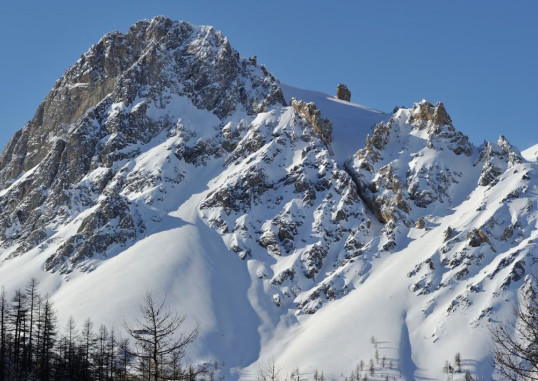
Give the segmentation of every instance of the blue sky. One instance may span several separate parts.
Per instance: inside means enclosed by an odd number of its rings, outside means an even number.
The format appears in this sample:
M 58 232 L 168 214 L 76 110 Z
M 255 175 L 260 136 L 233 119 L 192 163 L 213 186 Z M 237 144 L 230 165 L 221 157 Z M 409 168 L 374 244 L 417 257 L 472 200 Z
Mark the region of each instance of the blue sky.
M 538 21 L 538 0 L 500 1 L 409 1 L 393 0 L 289 1 L 137 0 L 31 1 L 1 1 L 0 6 L 0 144 L 3 148 L 10 137 L 29 120 L 58 77 L 106 32 L 116 29 L 125 33 L 136 20 L 162 15 L 199 24 L 213 25 L 229 37 L 232 46 L 245 56 L 255 55 L 282 81 L 300 87 L 334 93 L 337 83 L 344 82 L 352 90 L 352 101 L 389 112 L 397 105 L 409 106 L 422 99 L 443 101 L 457 128 L 469 136 L 473 143 L 480 144 L 484 140 L 496 140 L 501 133 L 522 150 L 538 142 Z

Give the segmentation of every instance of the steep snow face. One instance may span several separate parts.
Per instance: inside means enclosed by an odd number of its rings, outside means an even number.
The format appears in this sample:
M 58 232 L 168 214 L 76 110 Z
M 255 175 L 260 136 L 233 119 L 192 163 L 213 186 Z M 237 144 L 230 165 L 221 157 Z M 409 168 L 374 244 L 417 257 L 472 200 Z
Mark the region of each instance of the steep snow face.
M 127 34 L 109 33 L 66 72 L 40 107 L 34 119 L 13 137 L 0 159 L 0 240 L 0 282 L 10 290 L 23 286 L 31 276 L 40 279 L 42 293 L 50 293 L 64 321 L 71 313 L 79 323 L 90 316 L 95 322 L 119 326 L 135 312 L 141 296 L 148 290 L 190 316 L 188 324 L 200 323 L 201 334 L 189 355 L 191 361 L 223 361 L 222 375 L 227 379 L 253 379 L 260 365 L 273 358 L 289 372 L 298 366 L 309 374 L 322 369 L 327 379 L 339 379 L 372 358 L 376 378 L 443 379 L 442 365 L 459 351 L 468 369 L 489 380 L 493 374 L 488 359 L 491 321 L 504 321 L 535 266 L 538 204 L 535 161 L 527 150 L 523 156 L 503 138 L 476 148 L 454 126 L 443 105 L 423 101 L 390 115 L 322 94 L 281 84 L 253 60 L 242 60 L 218 30 L 160 18 L 136 23 Z

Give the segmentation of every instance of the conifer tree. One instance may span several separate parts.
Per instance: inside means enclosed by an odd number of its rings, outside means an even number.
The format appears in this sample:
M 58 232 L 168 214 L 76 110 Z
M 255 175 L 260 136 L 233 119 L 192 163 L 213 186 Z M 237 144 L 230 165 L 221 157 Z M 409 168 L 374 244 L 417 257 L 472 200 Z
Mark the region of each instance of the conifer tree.
M 108 340 L 106 348 L 107 352 L 107 357 L 106 355 L 108 361 L 107 366 L 107 370 L 106 379 L 113 379 L 115 373 L 115 369 L 117 366 L 116 362 L 117 362 L 116 354 L 117 344 L 117 340 L 114 328 L 110 328 L 109 333 Z
M 300 368 L 297 368 L 293 370 L 290 377 L 290 381 L 303 381 L 303 379 L 301 377 L 301 373 L 299 369 Z
M 117 380 L 122 381 L 126 381 L 127 377 L 127 369 L 130 362 L 131 362 L 132 356 L 131 354 L 132 352 L 129 345 L 129 340 L 125 338 L 120 338 L 118 348 L 118 357 L 117 376 Z
M 99 334 L 97 338 L 97 350 L 95 354 L 96 376 L 97 381 L 104 381 L 107 371 L 106 367 L 108 363 L 107 357 L 107 353 L 108 331 L 105 325 L 101 325 L 99 329 Z

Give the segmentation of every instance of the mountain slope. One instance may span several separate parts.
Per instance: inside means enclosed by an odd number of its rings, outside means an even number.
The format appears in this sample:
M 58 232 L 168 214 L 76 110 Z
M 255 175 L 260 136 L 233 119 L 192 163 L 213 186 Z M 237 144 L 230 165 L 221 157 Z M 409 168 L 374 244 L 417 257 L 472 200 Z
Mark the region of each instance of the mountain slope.
M 254 379 L 259 366 L 272 358 L 288 370 L 298 366 L 311 373 L 317 368 L 333 379 L 378 356 L 375 366 L 379 380 L 386 374 L 407 379 L 441 379 L 443 363 L 461 351 L 466 368 L 489 380 L 493 371 L 488 361 L 490 321 L 505 320 L 533 270 L 537 230 L 536 163 L 527 160 L 503 138 L 476 148 L 454 126 L 443 105 L 423 101 L 389 115 L 319 93 L 281 84 L 262 64 L 239 57 L 219 31 L 159 17 L 135 24 L 127 33 L 109 33 L 68 70 L 40 106 L 33 120 L 17 133 L 0 156 L 0 240 L 0 282 L 10 289 L 22 287 L 32 275 L 40 280 L 42 293 L 50 293 L 65 321 L 70 313 L 80 322 L 87 318 L 118 327 L 134 313 L 141 296 L 148 290 L 189 315 L 188 325 L 200 324 L 201 334 L 190 354 L 190 361 L 223 361 L 225 379 Z
M 526 149 L 527 150 L 522 151 L 522 156 L 529 161 L 536 161 L 536 159 L 538 155 L 538 145 L 533 145 L 533 146 Z
M 390 116 L 379 111 L 357 104 L 344 101 L 320 92 L 306 90 L 280 83 L 287 104 L 291 103 L 291 99 L 294 98 L 307 102 L 313 102 L 322 112 L 324 117 L 329 118 L 332 123 L 332 140 L 331 145 L 333 150 L 334 156 L 339 164 L 343 164 L 348 159 L 356 152 L 358 147 L 362 146 L 366 140 L 366 136 L 372 132 L 372 127 L 379 122 L 388 120 Z

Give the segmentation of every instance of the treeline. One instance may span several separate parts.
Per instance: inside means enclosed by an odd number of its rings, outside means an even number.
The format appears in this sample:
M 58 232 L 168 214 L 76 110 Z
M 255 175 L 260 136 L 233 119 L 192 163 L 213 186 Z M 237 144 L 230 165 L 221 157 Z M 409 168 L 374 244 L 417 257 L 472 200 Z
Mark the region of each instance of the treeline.
M 163 308 L 164 301 L 160 304 L 155 303 L 148 293 L 140 307 L 140 314 L 135 327 L 125 326 L 124 335 L 117 333 L 113 328 L 102 325 L 97 328 L 91 320 L 87 319 L 79 330 L 73 318 L 69 319 L 65 327 L 58 327 L 55 308 L 47 296 L 43 297 L 37 291 L 38 281 L 32 278 L 24 290 L 16 290 L 9 298 L 4 288 L 0 288 L 0 381 L 30 380 L 51 381 L 89 380 L 108 381 L 141 380 L 197 380 L 205 372 L 203 368 L 186 365 L 182 363 L 185 347 L 195 339 L 198 333 L 197 329 L 187 332 L 182 331 L 181 326 L 185 318 Z
M 69 318 L 65 327 L 58 327 L 55 309 L 48 297 L 40 295 L 37 290 L 38 281 L 31 278 L 24 290 L 16 290 L 9 298 L 4 288 L 0 288 L 0 381 L 109 381 L 208 380 L 223 379 L 222 375 L 218 376 L 218 365 L 198 366 L 185 364 L 183 360 L 187 346 L 195 340 L 199 332 L 198 327 L 187 331 L 183 326 L 187 316 L 176 314 L 164 307 L 165 302 L 155 303 L 150 293 L 146 294 L 140 305 L 135 327 L 125 323 L 122 332 L 116 332 L 113 327 L 97 326 L 88 318 L 79 330 L 73 318 Z M 510 329 L 501 325 L 495 336 L 495 365 L 509 380 L 536 379 L 528 376 L 538 374 L 536 360 L 538 351 L 535 346 L 522 346 L 523 338 L 538 338 L 538 294 L 531 289 L 517 315 L 525 324 L 513 325 L 519 327 L 516 338 L 510 337 Z M 364 381 L 371 379 L 395 380 L 401 378 L 391 359 L 380 356 L 377 340 L 373 336 L 371 340 L 375 356 L 367 363 L 361 361 L 349 377 L 340 376 L 345 380 Z M 297 369 L 288 375 L 273 362 L 259 369 L 256 379 L 260 381 L 303 381 L 309 378 Z M 459 372 L 465 380 L 475 380 L 469 370 L 463 369 L 461 355 L 457 352 L 453 365 L 447 361 L 443 369 L 449 379 Z M 314 371 L 313 381 L 323 381 L 327 379 L 322 372 Z M 514 362 L 512 356 L 517 356 L 518 362 Z

